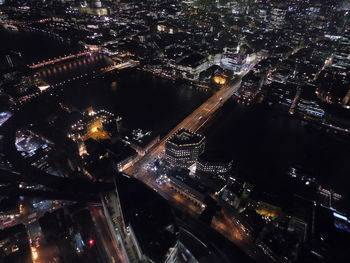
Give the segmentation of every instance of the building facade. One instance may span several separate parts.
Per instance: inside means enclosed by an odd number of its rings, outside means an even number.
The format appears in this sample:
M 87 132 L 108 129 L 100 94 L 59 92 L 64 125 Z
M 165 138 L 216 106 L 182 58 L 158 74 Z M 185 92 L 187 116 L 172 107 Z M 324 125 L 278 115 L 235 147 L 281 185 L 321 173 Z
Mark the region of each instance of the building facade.
M 205 136 L 201 135 L 186 129 L 180 129 L 172 136 L 166 141 L 165 149 L 166 159 L 167 164 L 171 167 L 185 168 L 189 167 L 197 161 L 199 156 L 204 152 L 205 144 Z
M 197 160 L 196 171 L 200 173 L 219 174 L 225 174 L 231 171 L 232 167 L 233 161 L 226 162 L 224 161 L 214 161 L 202 160 L 200 157 L 198 161 Z

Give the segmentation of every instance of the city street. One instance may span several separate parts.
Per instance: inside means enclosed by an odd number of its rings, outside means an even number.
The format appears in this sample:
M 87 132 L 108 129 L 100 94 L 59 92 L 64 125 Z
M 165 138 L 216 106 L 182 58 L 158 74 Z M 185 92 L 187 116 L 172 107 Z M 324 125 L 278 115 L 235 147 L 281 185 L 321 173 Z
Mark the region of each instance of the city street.
M 105 250 L 109 258 L 111 263 L 121 263 L 128 262 L 125 256 L 124 252 L 120 251 L 122 250 L 121 246 L 117 243 L 116 237 L 114 237 L 109 228 L 108 223 L 101 207 L 94 206 L 90 206 L 89 208 L 90 214 L 93 220 L 95 225 L 98 232 L 99 238 L 101 240 L 103 247 Z

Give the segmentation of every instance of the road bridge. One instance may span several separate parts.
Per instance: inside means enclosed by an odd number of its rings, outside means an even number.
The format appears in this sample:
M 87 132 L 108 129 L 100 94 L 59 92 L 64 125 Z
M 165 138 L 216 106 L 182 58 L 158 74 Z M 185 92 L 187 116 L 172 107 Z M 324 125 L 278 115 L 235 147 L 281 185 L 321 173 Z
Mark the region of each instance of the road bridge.
M 107 67 L 102 70 L 102 73 L 105 73 L 116 70 L 121 70 L 123 69 L 135 67 L 139 65 L 139 61 L 132 60 L 128 60 L 130 61 L 123 62 Z
M 189 196 L 186 192 L 180 194 L 173 189 L 169 183 L 160 185 L 155 182 L 155 176 L 148 168 L 148 164 L 155 159 L 164 157 L 165 147 L 166 140 L 174 134 L 178 129 L 185 128 L 197 132 L 206 128 L 210 120 L 214 117 L 216 113 L 233 95 L 240 87 L 242 77 L 248 73 L 255 64 L 252 64 L 247 71 L 240 76 L 233 85 L 225 85 L 174 128 L 162 139 L 156 147 L 142 158 L 133 166 L 122 172 L 134 177 L 146 184 L 163 197 L 171 202 L 177 207 L 195 217 L 199 217 L 206 207 L 206 204 L 199 200 L 194 200 L 193 195 Z M 251 257 L 263 261 L 265 260 L 264 256 L 260 257 L 262 254 L 253 241 L 253 239 L 240 221 L 236 219 L 234 215 L 223 207 L 220 212 L 214 217 L 211 223 L 211 227 L 242 249 Z
M 29 68 L 34 69 L 40 68 L 46 66 L 54 64 L 67 60 L 75 58 L 77 58 L 88 55 L 89 56 L 97 52 L 99 52 L 99 50 L 93 50 L 95 51 L 88 50 L 90 51 L 86 51 L 75 54 L 71 54 L 47 60 L 41 61 L 43 62 L 34 63 L 30 65 L 28 65 Z

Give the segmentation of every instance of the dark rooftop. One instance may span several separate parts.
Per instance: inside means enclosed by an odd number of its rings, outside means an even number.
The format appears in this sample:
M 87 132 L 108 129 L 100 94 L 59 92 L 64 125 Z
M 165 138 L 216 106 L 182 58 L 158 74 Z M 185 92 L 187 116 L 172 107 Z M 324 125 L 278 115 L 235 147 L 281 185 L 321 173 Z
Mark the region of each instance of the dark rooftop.
M 118 161 L 116 162 L 122 161 L 136 154 L 136 151 L 126 144 L 121 141 L 118 141 L 112 144 L 107 147 L 108 151 L 110 152 L 112 156 L 111 156 L 113 160 Z
M 196 67 L 200 65 L 206 57 L 202 55 L 197 53 L 194 53 L 184 58 L 180 59 L 180 61 L 178 63 L 179 65 L 191 67 Z

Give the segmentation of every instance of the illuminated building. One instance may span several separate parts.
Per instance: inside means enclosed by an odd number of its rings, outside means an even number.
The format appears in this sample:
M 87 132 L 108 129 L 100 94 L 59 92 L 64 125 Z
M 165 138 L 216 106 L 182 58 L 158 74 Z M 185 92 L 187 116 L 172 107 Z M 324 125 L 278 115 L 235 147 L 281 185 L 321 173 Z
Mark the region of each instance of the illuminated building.
M 183 169 L 182 170 L 178 169 L 179 170 L 173 170 L 168 177 L 170 179 L 169 182 L 170 186 L 174 191 L 183 196 L 184 196 L 189 199 L 197 206 L 203 208 L 202 204 L 204 201 L 208 191 L 208 187 L 198 182 L 198 180 L 194 179 L 193 178 L 189 176 L 188 171 Z
M 40 91 L 44 91 L 51 87 L 49 84 L 42 80 L 37 80 L 36 83 L 37 87 Z
M 157 27 L 157 31 L 161 32 L 165 32 L 171 34 L 173 34 L 179 31 L 168 25 L 162 24 L 158 24 Z
M 225 69 L 231 70 L 235 72 L 239 72 L 242 71 L 244 64 L 244 60 L 243 56 L 239 55 L 234 55 L 233 57 L 226 55 L 222 58 L 220 66 Z
M 83 157 L 83 156 L 88 155 L 88 154 L 85 143 L 84 144 L 83 140 L 79 139 L 77 140 L 78 146 L 78 151 L 79 155 Z
M 139 156 L 138 156 L 136 151 L 127 144 L 121 141 L 111 144 L 107 149 L 108 155 L 112 161 L 113 168 L 118 171 L 120 172 L 128 168 L 133 165 L 133 164 L 139 160 Z
M 298 111 L 314 117 L 318 117 L 323 118 L 325 114 L 325 111 L 321 108 L 317 102 L 303 99 L 300 99 L 299 103 L 298 104 Z
M 84 14 L 94 15 L 101 16 L 105 16 L 109 14 L 109 10 L 107 8 L 103 7 L 101 1 L 96 0 L 96 1 L 89 6 L 85 3 L 80 7 L 80 12 Z
M 91 107 L 87 109 L 86 113 L 84 113 L 84 117 L 79 120 L 71 126 L 71 130 L 69 132 L 68 137 L 76 141 L 80 139 L 85 141 L 91 138 L 95 140 L 103 140 L 110 139 L 113 134 L 120 131 L 121 122 L 122 118 L 117 116 L 117 117 L 113 114 L 104 110 L 100 110 L 95 112 Z
M 226 78 L 225 78 L 222 76 L 215 76 L 214 79 L 214 81 L 216 84 L 223 85 L 226 83 Z
M 245 102 L 249 102 L 253 100 L 258 94 L 262 85 L 262 78 L 259 76 L 252 74 L 248 74 L 243 78 L 242 82 L 241 87 L 237 93 L 237 97 L 239 101 Z
M 350 88 L 349 90 L 345 96 L 344 97 L 342 101 L 342 104 L 344 108 L 349 109 L 350 109 Z
M 96 118 L 88 125 L 88 129 L 87 133 L 84 137 L 84 140 L 91 138 L 95 140 L 111 139 L 108 133 L 103 129 L 103 119 L 101 118 Z
M 151 131 L 145 132 L 141 129 L 136 129 L 129 133 L 125 136 L 123 140 L 133 148 L 141 156 L 143 156 L 148 152 L 160 141 L 160 137 L 156 136 L 155 138 L 151 136 Z
M 89 14 L 92 15 L 103 16 L 108 15 L 108 9 L 104 8 L 96 8 L 82 7 L 81 9 L 80 7 L 80 12 L 83 13 Z
M 285 10 L 278 8 L 273 8 L 271 11 L 269 27 L 269 29 L 273 30 L 276 29 L 281 29 L 283 26 L 285 22 L 286 10 Z
M 212 63 L 207 57 L 197 53 L 193 53 L 180 59 L 176 64 L 174 67 L 181 72 L 182 76 L 187 79 L 194 80 L 195 80 L 199 78 L 200 73 L 208 69 L 212 64 Z
M 6 112 L 0 112 L 0 126 L 6 122 L 12 115 L 12 113 L 8 111 L 4 111 Z
M 198 173 L 221 174 L 225 174 L 231 171 L 232 167 L 233 161 L 222 161 L 212 160 L 205 158 L 201 156 L 197 162 L 196 166 L 196 170 Z
M 250 194 L 253 188 L 253 186 L 241 179 L 236 177 L 229 176 L 225 185 L 219 190 L 214 195 L 218 196 L 229 205 L 237 209 L 240 207 L 243 208 L 245 202 L 244 201 Z
M 94 116 L 96 114 L 94 110 L 93 111 L 93 107 L 90 107 L 86 110 L 88 115 L 90 116 Z
M 263 216 L 268 217 L 274 219 L 278 218 L 282 213 L 282 212 L 281 208 L 277 207 L 267 203 L 263 202 L 257 202 L 257 207 L 255 211 L 259 214 Z
M 224 189 L 222 192 L 221 198 L 228 204 L 236 209 L 238 209 L 238 208 L 240 204 L 240 198 L 233 192 L 229 189 Z
M 236 72 L 240 72 L 244 70 L 245 70 L 246 65 L 250 63 L 256 59 L 256 55 L 254 51 L 249 47 L 245 44 L 234 42 L 233 42 L 229 44 L 224 48 L 224 52 L 220 61 L 220 66 L 225 69 Z
M 115 191 L 108 192 L 103 194 L 104 198 L 101 198 L 104 214 L 107 219 L 109 230 L 113 233 L 112 237 L 113 242 L 116 241 L 120 248 L 120 252 L 123 257 L 126 258 L 125 262 L 143 262 L 144 256 L 139 243 L 134 232 L 132 225 L 125 221 L 123 212 L 122 205 L 119 195 L 118 188 L 116 188 Z M 108 202 L 105 201 L 108 200 Z
M 97 8 L 101 8 L 102 6 L 102 5 L 101 1 L 97 0 L 94 1 L 94 6 Z
M 186 129 L 180 129 L 172 136 L 166 141 L 165 152 L 166 156 L 166 160 L 169 165 L 173 167 L 187 168 L 196 162 L 199 156 L 204 152 L 205 144 L 205 136 L 198 134 Z

